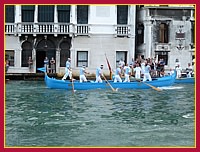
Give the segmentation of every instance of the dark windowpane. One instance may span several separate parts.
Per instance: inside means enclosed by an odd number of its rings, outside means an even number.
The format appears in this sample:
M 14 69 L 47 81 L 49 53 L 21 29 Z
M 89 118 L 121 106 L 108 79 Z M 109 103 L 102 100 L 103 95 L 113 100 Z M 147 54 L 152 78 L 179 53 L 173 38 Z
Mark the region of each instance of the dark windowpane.
M 82 67 L 84 64 L 87 68 L 88 66 L 88 51 L 78 51 L 77 54 L 77 67 Z
M 22 67 L 28 67 L 28 57 L 31 56 L 32 58 L 32 50 L 30 49 L 25 49 L 23 50 L 22 51 Z
M 54 22 L 54 6 L 44 5 L 46 6 L 42 5 L 39 5 L 38 8 L 38 22 Z
M 59 5 L 58 7 L 57 5 L 58 15 L 58 22 L 70 23 L 70 6 L 68 5 Z
M 6 5 L 5 8 L 5 22 L 8 23 L 14 23 L 14 6 L 12 5 Z
M 195 44 L 195 22 L 191 22 L 191 27 L 192 25 L 191 32 L 191 43 Z
M 168 25 L 164 23 L 161 23 L 160 25 L 159 34 L 159 39 L 160 37 L 159 42 L 160 43 L 168 43 Z
M 67 60 L 70 56 L 70 50 L 66 49 L 61 49 L 60 54 L 60 67 L 65 67 L 66 66 L 66 62 Z
M 34 22 L 34 14 L 35 6 L 31 5 L 26 5 L 28 6 L 25 5 L 23 6 L 22 7 L 22 22 Z
M 33 5 L 22 5 L 22 10 L 30 10 L 34 11 L 35 10 L 35 6 Z
M 127 5 L 123 5 L 123 6 L 118 5 L 117 8 L 117 24 L 127 24 L 128 22 L 128 6 Z
M 9 61 L 9 66 L 14 66 L 14 50 L 6 50 L 5 53 L 5 59 Z
M 66 62 L 67 60 L 70 56 L 70 48 L 71 44 L 69 43 L 71 43 L 69 39 L 68 41 L 63 41 L 60 45 L 61 50 L 60 53 L 60 67 L 65 67 L 66 66 Z
M 116 51 L 116 68 L 119 64 L 120 60 L 123 60 L 126 64 L 127 62 L 127 51 Z
M 158 55 L 158 61 L 161 59 L 163 59 L 165 63 L 165 65 L 168 65 L 168 52 L 166 51 L 159 51 L 155 52 L 155 55 Z
M 28 57 L 31 56 L 32 58 L 32 46 L 30 42 L 24 42 L 22 45 L 22 67 L 28 67 Z
M 22 22 L 34 22 L 34 11 L 32 10 L 22 10 Z
M 58 11 L 62 10 L 63 11 L 70 11 L 70 5 L 58 5 L 57 8 Z
M 77 24 L 88 24 L 88 6 L 82 6 L 78 5 L 77 8 Z

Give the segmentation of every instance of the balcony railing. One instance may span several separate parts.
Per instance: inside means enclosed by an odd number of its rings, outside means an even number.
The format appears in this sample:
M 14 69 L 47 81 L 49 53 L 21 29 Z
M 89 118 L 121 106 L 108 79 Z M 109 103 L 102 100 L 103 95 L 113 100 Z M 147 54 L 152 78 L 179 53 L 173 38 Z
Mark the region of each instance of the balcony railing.
M 116 35 L 117 36 L 125 36 L 129 37 L 130 35 L 130 26 L 126 25 L 118 25 L 115 27 Z
M 75 26 L 75 31 L 74 32 L 76 36 L 79 35 L 89 35 L 89 25 L 87 24 L 78 24 L 76 25 Z
M 62 34 L 66 34 L 78 36 L 81 35 L 85 36 L 89 36 L 90 34 L 90 26 L 92 25 L 86 24 L 80 24 L 62 23 L 28 23 L 22 22 L 24 23 L 6 23 L 5 26 L 5 34 L 12 34 L 19 35 L 19 36 L 23 34 L 32 34 L 35 36 L 41 34 L 55 34 L 53 35 Z M 113 28 L 115 28 L 115 33 L 112 34 L 115 34 L 117 36 L 123 36 L 121 37 L 128 36 L 126 37 L 130 36 L 130 26 L 128 25 L 117 25 Z M 111 26 L 113 26 L 112 24 Z
M 16 34 L 17 32 L 16 27 L 18 26 L 14 23 L 6 23 L 5 29 L 5 33 L 8 34 Z

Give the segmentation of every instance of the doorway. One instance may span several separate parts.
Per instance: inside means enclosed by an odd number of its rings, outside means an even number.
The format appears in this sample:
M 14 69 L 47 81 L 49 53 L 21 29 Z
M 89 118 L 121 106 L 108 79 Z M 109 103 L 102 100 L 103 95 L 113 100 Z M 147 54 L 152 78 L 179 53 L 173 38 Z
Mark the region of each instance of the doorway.
M 45 67 L 44 66 L 44 60 L 46 56 L 46 51 L 36 51 L 36 69 L 36 73 L 43 73 L 41 71 L 37 70 L 37 68 Z

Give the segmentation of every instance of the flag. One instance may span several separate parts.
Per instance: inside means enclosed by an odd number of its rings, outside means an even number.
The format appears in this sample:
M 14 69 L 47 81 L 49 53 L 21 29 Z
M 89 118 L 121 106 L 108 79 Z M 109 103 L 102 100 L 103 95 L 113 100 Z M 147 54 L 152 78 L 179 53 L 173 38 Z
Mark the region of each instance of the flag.
M 112 80 L 112 70 L 109 62 L 107 58 L 106 53 L 105 55 L 107 63 L 110 73 L 110 80 Z
M 44 67 L 40 68 L 38 68 L 36 69 L 45 73 L 46 72 L 46 68 Z

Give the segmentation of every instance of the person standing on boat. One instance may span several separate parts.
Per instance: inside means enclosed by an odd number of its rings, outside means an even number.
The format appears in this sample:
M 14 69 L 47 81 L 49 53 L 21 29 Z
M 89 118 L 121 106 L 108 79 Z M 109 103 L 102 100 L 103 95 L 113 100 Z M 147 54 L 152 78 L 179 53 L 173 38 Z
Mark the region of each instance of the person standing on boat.
M 65 74 L 62 79 L 63 80 L 64 80 L 69 76 L 70 79 L 72 79 L 72 73 L 71 64 L 71 60 L 69 57 L 68 60 L 66 62 Z
M 103 65 L 102 65 L 96 69 L 96 81 L 94 82 L 99 83 L 99 82 L 102 83 L 102 81 L 101 77 L 103 73 L 102 74 Z
M 49 67 L 49 61 L 48 57 L 45 57 L 44 62 L 44 66 L 46 69 L 47 74 L 48 73 Z
M 186 69 L 187 77 L 191 77 L 192 76 L 193 68 L 190 63 L 188 63 L 188 67 Z
M 122 82 L 121 76 L 121 72 L 122 66 L 120 64 L 119 67 L 116 69 L 115 74 L 114 83 L 117 82 Z
M 124 74 L 125 72 L 125 80 L 122 82 L 130 82 L 131 69 L 128 65 L 127 63 L 124 67 L 124 72 L 125 70 Z
M 182 70 L 181 66 L 178 64 L 176 68 L 177 76 L 177 78 L 181 78 L 182 74 L 181 75 Z
M 136 63 L 136 67 L 134 69 L 135 75 L 135 79 L 140 79 L 141 78 L 141 74 L 142 70 L 138 63 Z
M 85 82 L 87 82 L 87 78 L 86 80 L 85 74 L 89 74 L 88 71 L 87 73 L 85 68 L 87 67 L 84 65 L 83 65 L 80 70 L 80 83 Z
M 151 68 L 149 64 L 147 63 L 145 64 L 144 73 L 143 82 L 148 80 L 151 81 L 152 81 L 151 75 L 150 74 Z
M 174 71 L 171 67 L 170 70 L 168 74 L 169 75 L 173 75 L 174 73 Z

